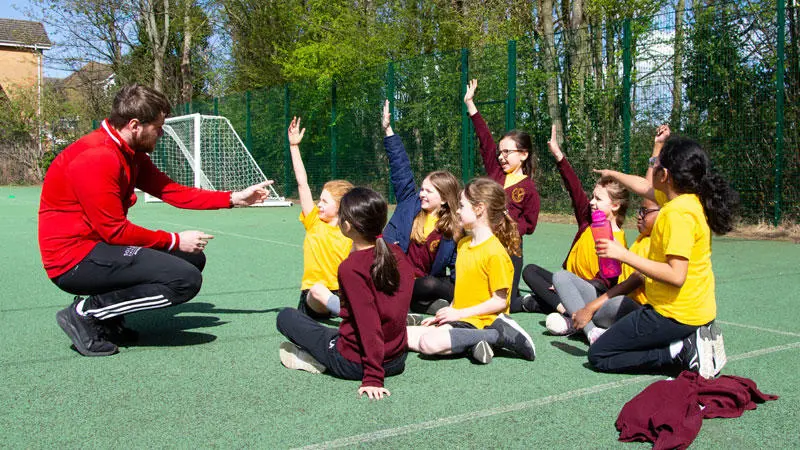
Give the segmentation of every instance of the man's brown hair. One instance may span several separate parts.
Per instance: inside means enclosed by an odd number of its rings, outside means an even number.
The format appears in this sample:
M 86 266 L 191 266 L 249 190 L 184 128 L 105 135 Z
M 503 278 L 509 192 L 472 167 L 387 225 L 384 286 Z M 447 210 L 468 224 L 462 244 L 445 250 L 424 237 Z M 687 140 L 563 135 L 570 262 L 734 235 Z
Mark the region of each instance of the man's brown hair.
M 108 121 L 114 128 L 121 129 L 132 119 L 138 119 L 141 123 L 145 124 L 156 121 L 163 113 L 165 117 L 170 114 L 171 108 L 168 100 L 164 94 L 156 90 L 146 86 L 138 84 L 134 84 L 122 88 L 117 94 L 114 99 L 111 112 Z

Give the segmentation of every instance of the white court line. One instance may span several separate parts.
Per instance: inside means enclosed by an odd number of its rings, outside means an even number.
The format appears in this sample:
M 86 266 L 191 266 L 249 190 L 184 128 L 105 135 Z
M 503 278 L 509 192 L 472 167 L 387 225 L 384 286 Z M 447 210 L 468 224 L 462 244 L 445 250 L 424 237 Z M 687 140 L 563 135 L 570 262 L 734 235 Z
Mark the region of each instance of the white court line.
M 236 233 L 212 229 L 204 228 L 204 231 L 210 232 L 223 235 L 228 235 L 236 237 L 270 243 L 292 247 L 297 248 L 302 248 L 302 245 L 294 244 L 285 242 L 277 241 L 270 240 L 252 236 L 244 235 Z M 195 229 L 198 227 L 195 225 L 189 225 L 172 222 L 160 222 L 162 223 L 183 227 L 187 229 Z
M 542 398 L 464 414 L 393 428 L 375 431 L 306 446 L 301 449 L 315 449 L 332 448 L 357 445 L 388 438 L 461 423 L 473 420 L 526 409 L 598 393 L 604 391 L 642 382 L 659 380 L 665 378 L 661 376 L 642 375 L 623 380 L 575 390 Z M 791 349 L 800 348 L 800 341 L 792 343 L 753 351 L 730 357 L 727 361 L 737 361 Z
M 800 333 L 797 333 L 779 330 L 766 328 L 755 326 L 724 321 L 716 320 L 717 323 L 725 325 L 756 330 L 766 332 L 783 335 L 796 337 L 800 337 Z

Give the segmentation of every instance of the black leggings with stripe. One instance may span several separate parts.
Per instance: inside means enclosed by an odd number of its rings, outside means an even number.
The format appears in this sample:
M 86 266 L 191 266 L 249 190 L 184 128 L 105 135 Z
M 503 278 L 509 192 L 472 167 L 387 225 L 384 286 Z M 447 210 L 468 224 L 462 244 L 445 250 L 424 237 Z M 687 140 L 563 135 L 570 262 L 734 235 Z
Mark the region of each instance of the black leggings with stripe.
M 142 247 L 109 245 L 101 242 L 79 263 L 67 272 L 51 280 L 61 289 L 71 294 L 88 296 L 85 300 L 83 311 L 92 316 L 102 320 L 143 310 L 167 307 L 183 303 L 196 296 L 202 285 L 202 271 L 206 262 L 205 254 L 201 253 L 165 252 Z

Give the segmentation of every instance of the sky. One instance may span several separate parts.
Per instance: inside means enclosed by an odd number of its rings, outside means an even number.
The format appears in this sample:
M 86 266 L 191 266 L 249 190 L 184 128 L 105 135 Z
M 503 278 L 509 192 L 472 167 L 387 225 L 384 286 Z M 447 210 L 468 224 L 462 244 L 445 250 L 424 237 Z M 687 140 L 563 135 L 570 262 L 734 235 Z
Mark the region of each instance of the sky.
M 31 3 L 27 0 L 14 0 L 6 1 L 0 0 L 0 18 L 26 20 L 34 20 L 26 14 L 26 11 L 32 8 Z M 69 75 L 71 72 L 58 69 L 47 63 L 47 51 L 45 51 L 45 77 L 63 78 Z M 53 33 L 55 31 L 45 28 L 51 41 L 56 41 L 59 37 Z

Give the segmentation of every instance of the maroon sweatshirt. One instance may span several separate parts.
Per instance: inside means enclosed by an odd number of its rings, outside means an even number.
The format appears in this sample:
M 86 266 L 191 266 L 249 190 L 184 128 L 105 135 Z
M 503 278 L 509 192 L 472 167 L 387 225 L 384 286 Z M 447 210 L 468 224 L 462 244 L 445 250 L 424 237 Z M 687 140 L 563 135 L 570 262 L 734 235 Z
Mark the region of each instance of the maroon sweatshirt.
M 346 359 L 363 365 L 362 386 L 382 387 L 384 378 L 383 364 L 399 357 L 407 350 L 406 318 L 410 305 L 414 282 L 413 269 L 402 249 L 393 243 L 388 245 L 395 256 L 400 274 L 400 287 L 391 297 L 376 289 L 369 271 L 374 261 L 374 248 L 352 252 L 339 266 L 338 273 L 341 301 L 341 323 L 339 329 L 340 338 L 336 341 L 337 349 Z
M 540 210 L 540 198 L 536 187 L 529 175 L 521 181 L 505 189 L 507 201 L 507 208 L 510 215 L 517 223 L 520 236 L 534 233 Z M 505 186 L 506 175 L 497 159 L 496 151 L 497 147 L 486 123 L 479 112 L 471 117 L 479 141 L 481 154 L 487 175 L 501 185 Z M 529 159 L 535 156 L 529 153 Z
M 624 405 L 615 424 L 620 433 L 619 440 L 625 442 L 653 442 L 653 449 L 683 449 L 688 447 L 699 433 L 704 418 L 715 418 L 719 417 L 732 418 L 741 416 L 745 410 L 757 409 L 755 404 L 777 399 L 775 395 L 763 394 L 752 380 L 741 377 L 724 375 L 713 379 L 704 379 L 694 372 L 684 371 L 676 379 L 656 381 Z

